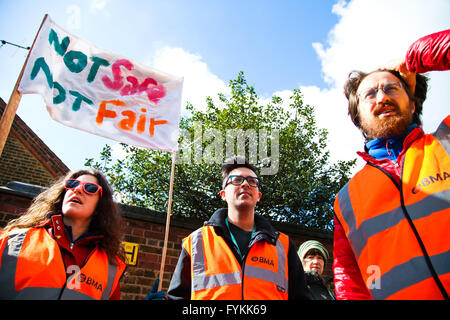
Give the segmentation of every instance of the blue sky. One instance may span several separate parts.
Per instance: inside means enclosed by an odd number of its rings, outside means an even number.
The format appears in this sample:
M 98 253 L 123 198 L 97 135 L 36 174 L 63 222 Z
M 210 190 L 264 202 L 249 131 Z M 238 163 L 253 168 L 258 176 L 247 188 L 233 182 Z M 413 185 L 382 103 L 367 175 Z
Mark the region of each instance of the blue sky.
M 450 1 L 446 0 L 376 0 L 362 0 L 342 1 L 334 0 L 242 1 L 183 1 L 179 0 L 155 1 L 82 0 L 62 1 L 12 1 L 0 0 L 0 39 L 27 46 L 31 44 L 44 15 L 48 13 L 55 22 L 68 31 L 104 49 L 155 68 L 184 77 L 183 102 L 190 101 L 195 107 L 203 108 L 206 95 L 215 96 L 219 92 L 227 93 L 227 83 L 242 70 L 250 84 L 254 86 L 263 101 L 276 94 L 287 100 L 293 89 L 300 88 L 307 103 L 316 106 L 316 115 L 319 126 L 330 130 L 329 147 L 333 160 L 348 160 L 356 157 L 355 152 L 362 149 L 363 138 L 348 118 L 342 87 L 348 73 L 354 69 L 369 71 L 385 61 L 404 56 L 409 43 L 426 34 L 450 28 Z M 42 98 L 36 95 L 24 95 L 17 113 L 32 129 L 61 159 L 71 170 L 83 167 L 85 158 L 97 158 L 104 144 L 117 145 L 115 141 L 91 135 L 62 125 L 52 120 L 47 113 Z M 431 78 L 429 97 L 424 106 L 424 129 L 430 133 L 448 113 L 450 72 L 435 72 L 429 74 Z M 25 50 L 6 45 L 0 48 L 0 97 L 7 102 L 27 54 Z

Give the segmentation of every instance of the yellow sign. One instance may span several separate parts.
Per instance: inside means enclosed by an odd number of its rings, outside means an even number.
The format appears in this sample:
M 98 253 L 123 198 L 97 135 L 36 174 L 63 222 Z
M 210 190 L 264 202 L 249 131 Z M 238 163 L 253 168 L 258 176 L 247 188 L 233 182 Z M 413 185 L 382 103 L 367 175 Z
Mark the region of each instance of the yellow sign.
M 124 246 L 125 260 L 126 264 L 131 265 L 136 265 L 137 261 L 138 247 L 140 246 L 136 243 L 133 243 L 122 241 L 122 245 Z

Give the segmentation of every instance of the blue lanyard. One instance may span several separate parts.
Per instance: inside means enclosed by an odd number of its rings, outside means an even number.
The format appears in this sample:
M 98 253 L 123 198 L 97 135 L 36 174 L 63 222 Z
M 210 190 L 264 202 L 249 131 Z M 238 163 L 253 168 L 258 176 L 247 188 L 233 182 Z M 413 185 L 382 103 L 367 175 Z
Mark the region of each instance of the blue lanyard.
M 235 238 L 233 234 L 230 229 L 228 220 L 228 216 L 225 220 L 227 228 L 230 234 L 232 240 L 236 247 L 241 258 L 242 259 L 243 257 L 239 247 Z M 252 231 L 250 239 L 252 239 L 255 232 L 256 227 L 254 223 L 254 227 Z

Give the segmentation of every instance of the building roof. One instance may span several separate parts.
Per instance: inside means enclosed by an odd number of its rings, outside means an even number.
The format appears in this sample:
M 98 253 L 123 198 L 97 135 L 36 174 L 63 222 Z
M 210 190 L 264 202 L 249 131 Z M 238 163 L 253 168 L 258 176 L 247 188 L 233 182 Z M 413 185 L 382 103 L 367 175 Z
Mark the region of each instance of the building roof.
M 18 139 L 21 143 L 45 169 L 54 179 L 66 174 L 70 170 L 62 161 L 26 124 L 16 113 L 8 138 L 14 138 Z M 2 115 L 7 104 L 0 98 L 0 114 Z

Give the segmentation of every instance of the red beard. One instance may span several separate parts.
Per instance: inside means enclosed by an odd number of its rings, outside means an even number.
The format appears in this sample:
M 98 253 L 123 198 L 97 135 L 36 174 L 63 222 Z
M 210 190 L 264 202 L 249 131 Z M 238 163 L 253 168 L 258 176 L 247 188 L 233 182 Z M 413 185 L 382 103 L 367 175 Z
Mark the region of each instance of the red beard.
M 402 112 L 394 102 L 389 102 L 382 104 L 376 108 L 373 113 L 374 117 L 370 121 L 366 121 L 366 119 L 361 119 L 361 128 L 366 135 L 369 140 L 377 138 L 380 139 L 384 139 L 398 135 L 404 132 L 413 121 L 413 117 L 412 113 L 408 112 Z M 379 117 L 383 110 L 390 109 L 394 114 L 384 117 Z

